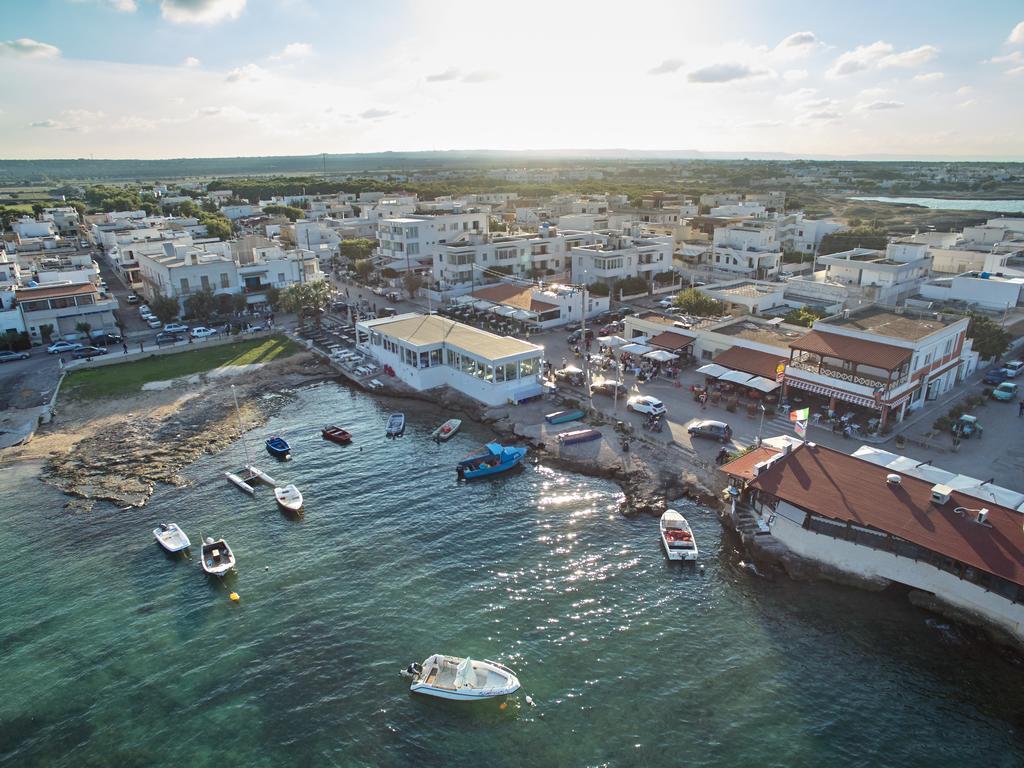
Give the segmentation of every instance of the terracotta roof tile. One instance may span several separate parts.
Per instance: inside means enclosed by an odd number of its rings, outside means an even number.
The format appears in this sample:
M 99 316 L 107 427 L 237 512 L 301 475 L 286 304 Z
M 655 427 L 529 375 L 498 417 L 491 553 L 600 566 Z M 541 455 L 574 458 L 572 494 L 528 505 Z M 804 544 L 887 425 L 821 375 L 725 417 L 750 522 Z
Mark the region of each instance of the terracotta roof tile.
M 684 349 L 695 341 L 696 337 L 691 335 L 670 331 L 665 331 L 656 335 L 650 339 L 649 344 L 669 351 L 676 351 Z
M 794 349 L 837 358 L 875 367 L 890 371 L 895 371 L 912 356 L 912 350 L 892 345 L 817 330 L 813 330 L 802 338 L 792 342 L 790 346 Z
M 779 454 L 781 450 L 765 446 L 761 446 L 725 464 L 720 468 L 724 473 L 747 480 L 754 480 L 754 466 Z
M 733 346 L 716 355 L 713 362 L 731 369 L 767 378 L 772 381 L 776 381 L 776 369 L 780 363 L 784 365 L 789 361 L 787 357 L 738 346 Z
M 931 482 L 903 474 L 899 485 L 890 485 L 885 479 L 893 470 L 822 446 L 805 443 L 760 473 L 750 486 L 818 515 L 879 530 L 1020 585 L 1024 585 L 1024 517 L 1020 512 L 954 491 L 945 505 L 931 504 Z M 987 525 L 976 523 L 976 510 L 982 507 L 988 510 Z M 954 511 L 958 506 L 973 510 L 961 515 Z
M 98 289 L 92 282 L 67 285 L 51 286 L 43 286 L 31 288 L 16 289 L 16 297 L 18 301 L 27 301 L 89 294 L 98 293 Z

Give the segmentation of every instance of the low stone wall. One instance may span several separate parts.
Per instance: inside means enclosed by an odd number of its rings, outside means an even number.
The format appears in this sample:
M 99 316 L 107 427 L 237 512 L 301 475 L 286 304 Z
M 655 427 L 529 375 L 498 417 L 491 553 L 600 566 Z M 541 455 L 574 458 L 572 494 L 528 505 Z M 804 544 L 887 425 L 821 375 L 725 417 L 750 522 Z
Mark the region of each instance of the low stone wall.
M 66 370 L 71 371 L 113 365 L 145 359 L 149 357 L 169 355 L 190 351 L 211 346 L 217 346 L 229 344 L 255 338 L 266 338 L 274 334 L 270 330 L 236 335 L 229 335 L 198 340 L 193 343 L 181 343 L 155 348 L 148 348 L 141 352 L 135 352 L 131 351 L 126 355 L 119 352 L 117 346 L 112 346 L 107 354 L 95 357 L 90 360 L 74 360 L 65 365 Z

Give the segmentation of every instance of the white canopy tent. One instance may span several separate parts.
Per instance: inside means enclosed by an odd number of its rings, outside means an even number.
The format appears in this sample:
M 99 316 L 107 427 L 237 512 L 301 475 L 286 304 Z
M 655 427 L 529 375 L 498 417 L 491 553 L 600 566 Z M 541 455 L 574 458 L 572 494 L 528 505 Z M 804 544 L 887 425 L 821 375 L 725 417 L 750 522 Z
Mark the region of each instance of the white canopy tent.
M 515 313 L 517 311 L 515 307 L 510 306 L 506 305 L 501 305 L 494 311 L 499 315 L 505 317 L 512 317 Z
M 513 319 L 523 321 L 529 321 L 535 319 L 535 313 L 525 311 L 525 310 L 518 309 L 508 316 Z
M 715 378 L 718 378 L 723 375 L 730 372 L 730 369 L 714 363 L 709 363 L 697 369 L 696 372 L 703 375 Z
M 470 295 L 462 295 L 464 296 L 459 296 L 453 299 L 453 303 L 459 305 L 464 305 L 471 304 L 476 300 Z
M 482 300 L 478 300 L 473 303 L 473 307 L 478 310 L 482 311 L 486 311 L 492 306 L 493 306 L 491 302 L 486 301 Z
M 627 343 L 620 348 L 620 352 L 638 355 L 643 355 L 654 350 L 652 347 L 642 344 L 633 342 L 635 343 Z
M 665 350 L 655 350 L 645 354 L 642 357 L 660 362 L 667 362 L 678 358 L 678 356 Z
M 619 336 L 614 335 L 612 336 L 606 336 L 598 337 L 598 342 L 608 347 L 615 348 L 620 347 L 629 343 L 627 340 Z
M 776 382 L 764 377 L 755 376 L 743 384 L 743 385 L 765 393 L 773 392 L 774 390 L 778 389 L 780 385 Z
M 640 335 L 627 340 L 632 343 L 642 344 L 646 344 L 650 341 L 651 337 L 648 335 Z

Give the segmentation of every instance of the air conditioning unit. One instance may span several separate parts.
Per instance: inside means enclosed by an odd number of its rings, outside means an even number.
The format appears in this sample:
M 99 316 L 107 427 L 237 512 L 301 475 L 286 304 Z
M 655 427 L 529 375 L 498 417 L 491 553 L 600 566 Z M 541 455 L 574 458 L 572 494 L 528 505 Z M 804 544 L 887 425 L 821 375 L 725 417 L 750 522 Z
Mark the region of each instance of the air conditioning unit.
M 945 504 L 949 501 L 951 493 L 954 489 L 949 486 L 941 484 L 936 484 L 931 489 L 931 502 L 936 505 L 940 506 Z

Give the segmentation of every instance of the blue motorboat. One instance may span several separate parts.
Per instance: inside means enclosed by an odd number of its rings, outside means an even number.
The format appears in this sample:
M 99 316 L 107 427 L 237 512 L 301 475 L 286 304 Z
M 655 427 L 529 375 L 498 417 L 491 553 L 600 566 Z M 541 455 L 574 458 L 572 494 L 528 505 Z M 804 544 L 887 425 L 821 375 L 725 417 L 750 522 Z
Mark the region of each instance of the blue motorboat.
M 553 412 L 545 415 L 545 420 L 552 425 L 565 423 L 583 418 L 584 412 L 578 409 L 572 409 Z
M 457 464 L 457 473 L 460 479 L 475 479 L 500 473 L 511 469 L 520 464 L 528 451 L 527 447 L 510 446 L 506 447 L 494 442 L 485 445 L 482 452 L 463 459 Z
M 272 436 L 265 441 L 266 448 L 269 453 L 276 458 L 281 459 L 290 459 L 290 447 L 287 441 L 283 438 L 279 436 Z

